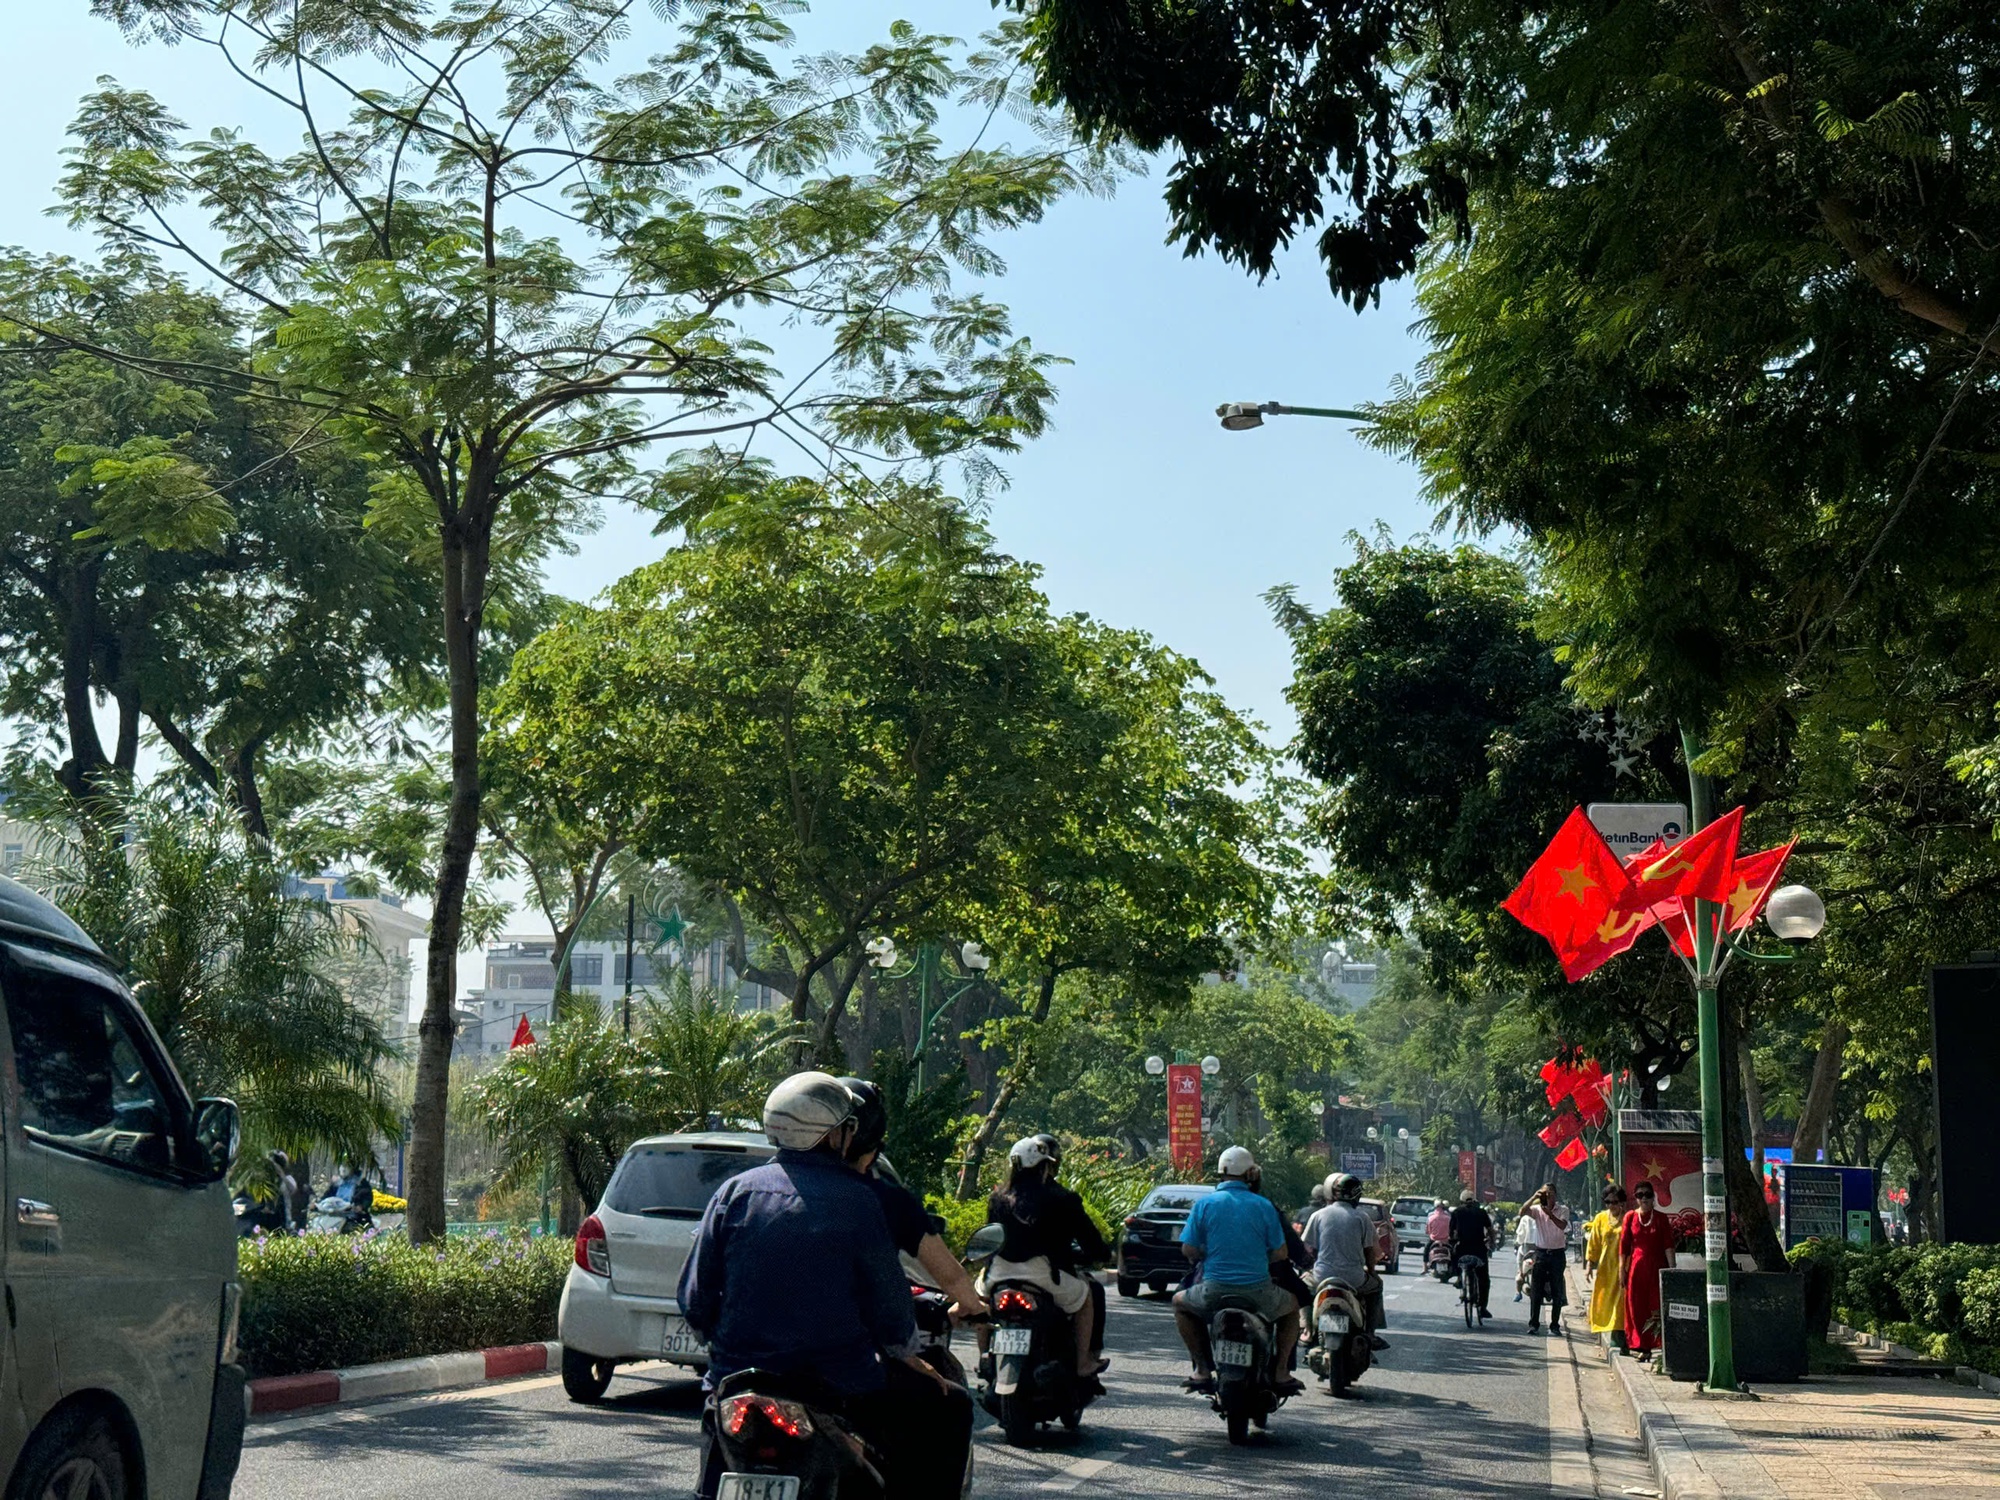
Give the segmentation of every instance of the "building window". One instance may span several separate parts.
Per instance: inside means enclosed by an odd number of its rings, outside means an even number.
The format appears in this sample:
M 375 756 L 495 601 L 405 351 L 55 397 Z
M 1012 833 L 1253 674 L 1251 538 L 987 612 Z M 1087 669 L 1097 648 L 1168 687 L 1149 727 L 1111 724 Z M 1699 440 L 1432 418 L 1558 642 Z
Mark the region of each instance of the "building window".
M 518 972 L 508 973 L 506 987 L 511 990 L 519 990 L 522 986 L 522 977 Z
M 24 860 L 25 851 L 23 844 L 10 842 L 0 847 L 0 872 L 10 877 L 16 875 Z
M 652 984 L 655 979 L 655 971 L 651 955 L 643 953 L 634 954 L 632 981 L 635 985 L 643 986 Z M 626 977 L 626 959 L 624 953 L 614 955 L 614 983 L 622 986 Z
M 603 956 L 599 954 L 572 955 L 570 962 L 571 982 L 573 986 L 586 985 L 594 986 L 603 983 Z

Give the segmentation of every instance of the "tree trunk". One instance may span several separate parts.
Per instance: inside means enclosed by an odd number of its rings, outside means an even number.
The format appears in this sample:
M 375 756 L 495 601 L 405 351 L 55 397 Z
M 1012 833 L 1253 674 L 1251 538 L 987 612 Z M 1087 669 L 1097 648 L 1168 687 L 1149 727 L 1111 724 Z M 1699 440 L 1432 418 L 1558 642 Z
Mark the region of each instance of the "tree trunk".
M 479 776 L 478 656 L 490 540 L 485 534 L 465 535 L 459 524 L 442 527 L 444 547 L 443 587 L 451 734 L 451 788 L 431 917 L 425 1004 L 420 1026 L 408 1164 L 409 1181 L 407 1231 L 412 1243 L 427 1244 L 445 1234 L 445 1153 L 450 1060 L 455 1033 L 456 963 L 463 927 L 464 905 L 477 839 L 481 792 Z
M 1738 1038 L 1737 1057 L 1750 1137 L 1752 1175 L 1760 1185 L 1765 1179 L 1765 1137 L 1767 1125 L 1761 1088 L 1755 1074 L 1754 1059 L 1748 1035 L 1746 1030 Z M 1767 1213 L 1769 1209 L 1768 1200 L 1764 1200 Z
M 1785 1272 L 1789 1267 L 1766 1205 L 1761 1180 L 1753 1174 L 1747 1151 L 1744 1110 L 1732 1104 L 1743 1075 L 1740 1059 L 1744 1050 L 1742 1029 L 1733 1006 L 1722 1005 L 1723 1053 L 1722 1063 L 1725 1185 L 1748 1249 L 1761 1272 Z
M 815 1045 L 814 1066 L 831 1072 L 844 1065 L 838 1041 L 838 1029 L 844 1016 L 851 993 L 866 962 L 866 956 L 858 951 L 853 953 L 835 974 L 835 989 L 822 1017 Z
M 69 753 L 59 776 L 66 790 L 79 801 L 87 799 L 108 764 L 95 720 L 91 674 L 95 645 L 96 602 L 95 587 L 100 566 L 94 560 L 77 568 L 69 579 L 62 674 L 62 694 Z
M 1826 1023 L 1815 1059 L 1808 1089 L 1794 1132 L 1794 1161 L 1804 1164 L 1815 1162 L 1824 1145 L 1841 1074 L 1844 1049 L 1849 1037 L 1849 1027 L 1835 1019 Z
M 960 1201 L 968 1201 L 976 1196 L 978 1179 L 984 1158 L 1031 1071 L 1033 1062 L 1032 1037 L 1023 1045 L 1023 1054 L 1009 1071 L 992 1104 L 968 1143 L 962 1160 L 956 1195 Z M 1051 969 L 1042 976 L 1035 1005 L 1030 1016 L 1031 1023 L 1037 1027 L 1046 1021 L 1059 975 Z

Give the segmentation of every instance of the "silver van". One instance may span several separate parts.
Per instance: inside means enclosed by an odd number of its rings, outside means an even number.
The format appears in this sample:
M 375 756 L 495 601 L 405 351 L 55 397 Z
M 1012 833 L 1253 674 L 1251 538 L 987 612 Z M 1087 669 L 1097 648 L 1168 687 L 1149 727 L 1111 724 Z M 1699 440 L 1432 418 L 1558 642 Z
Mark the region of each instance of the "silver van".
M 0 1206 L 12 1202 L 11 1228 L 0 1240 L 0 1279 L 6 1320 L 0 1331 L 0 1464 L 11 1500 L 226 1500 L 240 1455 L 245 1417 L 244 1372 L 236 1362 L 236 1236 L 226 1177 L 238 1143 L 237 1108 L 227 1100 L 191 1100 L 151 1024 L 89 937 L 54 906 L 15 882 L 0 878 Z

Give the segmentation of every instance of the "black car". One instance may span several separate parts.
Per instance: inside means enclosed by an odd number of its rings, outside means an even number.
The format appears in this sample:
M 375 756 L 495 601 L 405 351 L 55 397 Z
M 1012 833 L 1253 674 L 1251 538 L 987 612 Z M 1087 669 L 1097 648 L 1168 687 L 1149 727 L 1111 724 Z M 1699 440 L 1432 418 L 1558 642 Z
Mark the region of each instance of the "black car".
M 1117 1249 L 1117 1286 L 1121 1296 L 1136 1296 L 1146 1286 L 1157 1292 L 1179 1284 L 1189 1268 L 1180 1246 L 1180 1234 L 1195 1200 L 1215 1190 L 1210 1185 L 1164 1185 L 1154 1188 L 1124 1223 Z

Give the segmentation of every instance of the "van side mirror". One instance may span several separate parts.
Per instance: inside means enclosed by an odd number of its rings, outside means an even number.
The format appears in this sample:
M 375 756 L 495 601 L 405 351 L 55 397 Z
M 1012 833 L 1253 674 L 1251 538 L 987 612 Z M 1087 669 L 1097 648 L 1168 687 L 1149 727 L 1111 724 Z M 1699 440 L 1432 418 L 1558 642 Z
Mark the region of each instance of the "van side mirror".
M 241 1144 L 241 1123 L 238 1108 L 232 1100 L 221 1098 L 205 1098 L 196 1101 L 194 1107 L 195 1169 L 209 1181 L 216 1181 L 226 1177 L 236 1160 Z

